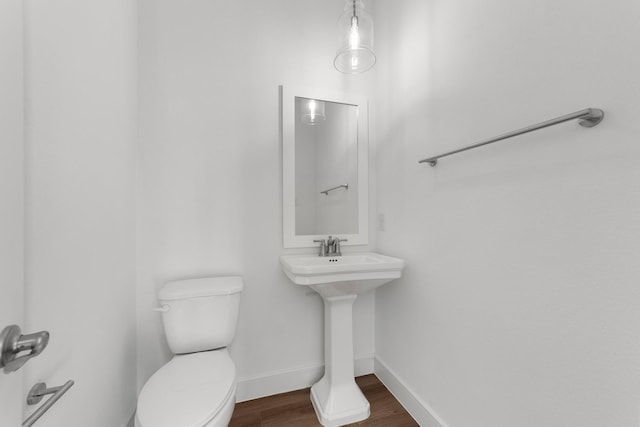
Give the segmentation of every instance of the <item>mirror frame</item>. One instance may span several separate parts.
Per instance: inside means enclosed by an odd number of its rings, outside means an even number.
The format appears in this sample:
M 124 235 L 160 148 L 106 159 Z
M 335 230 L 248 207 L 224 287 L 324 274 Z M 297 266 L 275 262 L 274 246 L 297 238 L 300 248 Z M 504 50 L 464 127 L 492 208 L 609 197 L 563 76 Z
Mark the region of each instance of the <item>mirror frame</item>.
M 325 238 L 329 235 L 337 236 L 348 240 L 341 245 L 368 245 L 369 225 L 368 193 L 369 189 L 368 165 L 369 167 L 368 102 L 366 97 L 359 95 L 348 94 L 320 89 L 296 86 L 280 86 L 281 126 L 280 132 L 281 138 L 282 152 L 283 222 L 283 248 L 298 248 L 319 246 L 312 241 Z M 296 97 L 315 99 L 337 103 L 353 105 L 358 107 L 357 116 L 358 120 L 357 127 L 358 225 L 358 232 L 354 234 L 344 234 L 295 235 L 295 101 Z

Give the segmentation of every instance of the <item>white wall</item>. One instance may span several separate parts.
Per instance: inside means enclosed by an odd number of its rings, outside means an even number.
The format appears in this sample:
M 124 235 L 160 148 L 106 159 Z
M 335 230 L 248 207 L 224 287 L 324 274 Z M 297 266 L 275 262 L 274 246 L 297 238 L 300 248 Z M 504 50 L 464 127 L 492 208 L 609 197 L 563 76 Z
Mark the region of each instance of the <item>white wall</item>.
M 2 0 L 0 4 L 0 62 L 2 69 L 0 76 L 0 244 L 0 287 L 2 294 L 0 301 L 0 329 L 13 324 L 24 325 L 23 295 L 24 267 L 24 140 L 23 47 L 23 19 L 22 4 L 20 0 Z M 9 374 L 2 373 L 0 383 L 0 425 L 18 425 L 22 420 L 22 371 Z
M 44 416 L 42 426 L 122 426 L 127 423 L 135 405 L 135 266 L 134 262 L 136 97 L 136 4 L 125 0 L 63 0 L 47 1 L 25 0 L 26 236 L 26 331 L 48 329 L 51 334 L 50 343 L 44 354 L 28 364 L 25 376 L 26 390 L 41 380 L 53 388 L 72 378 L 77 384 Z
M 640 401 L 640 289 L 638 285 L 640 245 L 639 132 L 640 59 L 638 52 L 640 5 L 634 1 L 607 2 L 570 0 L 525 2 L 502 0 L 475 1 L 376 1 L 377 24 L 378 90 L 373 104 L 378 110 L 378 211 L 386 216 L 386 231 L 378 234 L 379 251 L 406 258 L 407 266 L 403 279 L 376 292 L 376 355 L 450 427 L 565 427 L 638 426 Z M 591 106 L 605 109 L 606 118 L 597 128 L 585 129 L 572 122 L 442 160 L 435 169 L 416 161 L 501 133 Z
M 140 140 L 138 234 L 138 387 L 142 386 L 149 376 L 170 358 L 158 314 L 150 311 L 156 304 L 156 291 L 169 279 L 209 275 L 242 275 L 245 281 L 237 336 L 230 350 L 241 382 L 322 365 L 323 361 L 323 312 L 320 297 L 305 295 L 306 289 L 293 285 L 281 271 L 277 257 L 282 254 L 281 152 L 279 138 L 279 84 L 363 93 L 372 77 L 358 78 L 340 75 L 331 65 L 336 47 L 332 31 L 343 6 L 342 1 L 288 0 L 268 1 L 198 0 L 187 3 L 177 0 L 141 0 L 140 7 Z M 374 295 L 360 297 L 355 306 L 355 356 L 371 356 L 373 352 Z

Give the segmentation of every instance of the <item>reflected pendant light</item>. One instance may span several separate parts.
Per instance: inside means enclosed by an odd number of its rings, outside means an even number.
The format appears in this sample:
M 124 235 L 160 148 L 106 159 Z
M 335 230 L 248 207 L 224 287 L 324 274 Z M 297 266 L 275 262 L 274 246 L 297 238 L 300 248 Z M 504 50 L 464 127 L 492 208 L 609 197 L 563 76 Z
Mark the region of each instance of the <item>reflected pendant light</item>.
M 310 125 L 315 125 L 320 122 L 325 121 L 326 118 L 325 113 L 325 104 L 323 101 L 311 99 L 305 99 L 305 102 L 303 104 L 302 118 L 301 119 L 303 123 Z
M 340 39 L 340 46 L 338 50 L 334 61 L 334 65 L 337 70 L 343 73 L 352 74 L 362 73 L 372 68 L 377 60 L 373 48 L 373 21 L 370 15 L 365 11 L 363 0 L 347 0 L 344 11 L 338 22 L 338 31 Z

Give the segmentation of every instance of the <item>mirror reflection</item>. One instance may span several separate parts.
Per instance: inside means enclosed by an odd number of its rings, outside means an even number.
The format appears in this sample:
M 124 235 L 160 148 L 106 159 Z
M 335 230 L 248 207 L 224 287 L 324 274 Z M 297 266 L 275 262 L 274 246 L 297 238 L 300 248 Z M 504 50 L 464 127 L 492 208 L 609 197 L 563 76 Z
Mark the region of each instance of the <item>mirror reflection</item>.
M 358 234 L 358 141 L 357 122 L 358 107 L 354 105 L 295 96 L 295 235 L 341 234 Z

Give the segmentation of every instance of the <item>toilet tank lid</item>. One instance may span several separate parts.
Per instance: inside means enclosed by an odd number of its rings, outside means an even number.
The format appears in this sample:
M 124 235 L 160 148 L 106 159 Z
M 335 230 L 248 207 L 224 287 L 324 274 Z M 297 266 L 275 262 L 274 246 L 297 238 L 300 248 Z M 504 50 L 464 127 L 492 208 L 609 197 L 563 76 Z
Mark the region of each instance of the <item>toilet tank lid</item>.
M 211 296 L 228 295 L 241 292 L 243 288 L 243 284 L 242 277 L 236 276 L 231 276 L 227 277 L 208 277 L 167 282 L 160 290 L 157 297 L 162 300 L 175 300 Z

